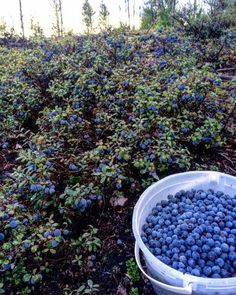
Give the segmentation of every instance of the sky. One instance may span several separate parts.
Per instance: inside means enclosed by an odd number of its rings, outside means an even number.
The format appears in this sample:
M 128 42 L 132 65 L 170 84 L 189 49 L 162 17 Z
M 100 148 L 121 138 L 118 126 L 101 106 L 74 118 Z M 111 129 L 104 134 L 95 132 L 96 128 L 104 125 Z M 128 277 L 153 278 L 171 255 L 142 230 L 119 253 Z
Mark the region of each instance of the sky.
M 35 22 L 38 22 L 43 29 L 46 35 L 50 35 L 52 32 L 52 25 L 54 18 L 52 3 L 52 0 L 22 0 L 22 6 L 24 17 L 25 29 L 26 35 L 30 35 L 30 22 L 33 16 Z M 65 31 L 73 30 L 76 33 L 81 33 L 85 30 L 82 19 L 82 5 L 85 0 L 62 0 L 63 18 Z M 8 28 L 14 27 L 16 32 L 20 34 L 19 0 L 0 0 L 0 20 L 7 23 Z M 127 14 L 125 10 L 125 0 L 103 0 L 103 1 L 107 6 L 110 13 L 109 20 L 109 24 L 113 26 L 118 26 L 122 22 L 127 22 Z M 139 8 L 143 7 L 144 0 L 130 0 L 131 20 L 131 27 L 135 26 L 137 28 L 140 23 L 139 12 L 140 14 Z M 94 26 L 96 27 L 98 23 L 99 8 L 101 0 L 90 0 L 90 3 L 96 12 L 94 19 Z M 182 4 L 188 2 L 188 0 L 178 0 Z M 134 14 L 133 7 L 137 7 Z

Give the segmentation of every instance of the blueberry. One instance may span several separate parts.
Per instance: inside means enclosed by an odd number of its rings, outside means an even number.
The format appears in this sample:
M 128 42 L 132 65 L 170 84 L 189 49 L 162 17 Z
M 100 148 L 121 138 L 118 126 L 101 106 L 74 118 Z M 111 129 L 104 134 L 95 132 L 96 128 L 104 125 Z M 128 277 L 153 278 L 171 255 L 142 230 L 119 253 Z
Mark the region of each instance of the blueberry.
M 37 186 L 35 184 L 31 184 L 30 186 L 30 190 L 33 192 L 36 192 L 37 190 Z
M 158 233 L 156 231 L 152 231 L 152 236 L 153 238 L 157 237 Z
M 45 238 L 49 238 L 47 237 L 51 234 L 47 231 L 46 232 L 45 231 L 43 235 L 44 237 Z
M 144 236 L 142 236 L 142 241 L 145 243 L 149 242 L 148 241 L 146 237 Z
M 221 273 L 220 273 L 223 278 L 227 278 L 228 276 L 228 271 L 224 269 L 221 269 Z
M 187 258 L 183 255 L 182 254 L 179 258 L 179 261 L 183 263 L 186 263 L 187 262 Z
M 217 273 L 214 274 L 213 273 L 211 277 L 213 278 L 217 278 L 217 279 L 221 278 L 221 275 Z
M 55 240 L 51 240 L 51 245 L 53 248 L 57 247 L 59 243 Z
M 74 164 L 70 164 L 69 166 L 69 170 L 73 171 L 77 171 L 78 169 L 78 167 Z
M 215 274 L 220 274 L 221 270 L 222 269 L 218 266 L 213 266 L 212 269 L 212 273 Z
M 225 243 L 224 242 L 221 246 L 222 252 L 227 253 L 229 250 L 229 246 Z
M 41 215 L 39 214 L 35 214 L 33 217 L 33 221 L 35 222 L 39 221 Z
M 93 268 L 94 264 L 93 261 L 88 261 L 87 265 L 88 265 L 89 268 Z
M 214 261 L 216 257 L 216 253 L 214 251 L 210 251 L 208 254 L 208 256 L 209 260 Z
M 203 268 L 203 272 L 208 278 L 210 276 L 212 272 L 212 268 L 208 266 L 206 266 Z
M 172 266 L 174 269 L 178 269 L 178 267 L 179 263 L 176 261 L 175 260 L 172 264 Z
M 156 255 L 160 255 L 162 252 L 162 250 L 161 249 L 156 247 L 154 250 L 154 254 Z M 172 255 L 168 255 L 166 251 L 167 256 L 171 256 Z
M 190 258 L 189 260 L 188 258 L 188 265 L 191 267 L 195 267 L 196 264 L 194 259 Z
M 221 191 L 217 191 L 216 194 L 216 196 L 220 197 L 223 196 L 224 193 Z
M 67 125 L 67 120 L 60 120 L 60 124 L 63 125 Z
M 205 267 L 205 260 L 201 259 L 198 260 L 198 264 L 201 268 Z
M 221 267 L 225 266 L 224 265 L 224 260 L 221 258 L 217 258 L 216 260 L 216 264 Z
M 171 237 L 167 237 L 166 240 L 167 244 L 170 244 L 172 242 L 172 238 Z
M 56 230 L 55 229 L 53 233 L 54 235 L 55 236 L 61 236 L 61 230 L 57 229 Z
M 200 256 L 198 252 L 194 251 L 193 253 L 192 251 L 192 257 L 195 261 L 196 260 L 200 259 Z
M 24 248 L 27 249 L 31 246 L 30 245 L 28 242 L 24 242 L 23 245 Z
M 2 233 L 0 233 L 0 241 L 3 241 L 5 237 L 6 236 Z
M 235 243 L 235 239 L 233 238 L 227 238 L 227 241 L 228 245 L 234 245 Z
M 213 247 L 214 245 L 214 240 L 212 239 L 207 239 L 206 243 L 209 247 Z
M 195 268 L 191 271 L 192 276 L 193 275 L 196 276 L 200 276 L 200 272 L 199 269 Z
M 214 248 L 214 252 L 218 255 L 221 255 L 222 251 L 222 250 L 219 246 Z
M 14 229 L 15 228 L 19 225 L 18 224 L 16 220 L 11 220 L 9 224 L 10 227 Z
M 230 258 L 228 259 L 232 261 L 236 260 L 236 253 L 234 252 L 230 252 L 228 256 Z
M 36 284 L 35 283 L 35 279 L 32 277 L 31 276 L 30 283 L 32 285 Z
M 123 245 L 123 241 L 120 239 L 117 240 L 117 245 Z
M 187 245 L 191 246 L 195 244 L 195 239 L 191 237 L 189 237 L 189 239 L 188 237 L 186 241 Z
M 10 269 L 11 268 L 11 264 L 7 264 L 9 263 L 5 264 L 4 262 L 3 266 L 3 270 L 6 271 Z
M 208 253 L 210 251 L 210 247 L 207 245 L 203 245 L 202 250 L 204 253 Z

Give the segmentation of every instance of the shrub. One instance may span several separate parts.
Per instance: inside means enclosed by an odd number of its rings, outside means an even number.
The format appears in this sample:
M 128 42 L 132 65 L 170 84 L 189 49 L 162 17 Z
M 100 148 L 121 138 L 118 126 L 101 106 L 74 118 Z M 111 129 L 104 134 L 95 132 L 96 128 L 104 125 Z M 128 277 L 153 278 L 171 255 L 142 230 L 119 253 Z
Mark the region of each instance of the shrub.
M 89 255 L 100 248 L 99 232 L 89 226 L 91 217 L 89 213 L 111 198 L 136 195 L 149 185 L 167 173 L 203 167 L 198 161 L 198 157 L 223 150 L 226 141 L 236 134 L 231 125 L 234 112 L 236 87 L 233 81 L 223 82 L 214 70 L 215 64 L 201 65 L 207 46 L 201 42 L 196 43 L 182 33 L 164 30 L 148 35 L 112 32 L 96 36 L 82 37 L 68 36 L 56 41 L 49 39 L 33 39 L 21 44 L 21 49 L 1 47 L 0 52 L 1 69 L 0 98 L 0 150 L 3 162 L 11 158 L 11 167 L 3 176 L 0 198 L 0 265 L 2 273 L 0 280 L 0 292 L 6 291 L 31 293 L 40 288 L 46 276 L 55 266 L 55 261 L 69 253 L 68 264 L 76 264 L 80 272 L 86 270 L 89 274 Z M 228 35 L 231 41 L 223 49 L 224 56 L 230 56 L 236 40 Z M 80 281 L 83 286 L 87 281 Z

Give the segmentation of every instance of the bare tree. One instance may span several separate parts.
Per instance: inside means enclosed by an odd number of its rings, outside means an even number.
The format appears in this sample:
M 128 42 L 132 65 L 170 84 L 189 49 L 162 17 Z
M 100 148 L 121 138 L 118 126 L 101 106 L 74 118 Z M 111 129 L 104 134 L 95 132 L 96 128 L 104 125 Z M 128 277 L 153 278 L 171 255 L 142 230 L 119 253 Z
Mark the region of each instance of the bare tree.
M 22 8 L 22 4 L 21 0 L 19 0 L 19 4 L 20 14 L 21 27 L 22 33 L 22 37 L 25 38 L 24 24 L 23 15 Z
M 120 5 L 118 6 L 119 10 L 119 22 L 121 25 L 121 6 Z
M 133 7 L 133 15 L 134 27 L 135 29 L 136 12 L 136 0 L 134 0 Z
M 64 35 L 63 34 L 63 25 L 62 8 L 62 4 L 61 0 L 52 0 L 52 4 L 54 11 L 55 19 L 54 30 L 55 30 L 57 35 L 60 36 Z
M 64 24 L 63 26 L 63 21 L 62 6 L 62 0 L 59 0 L 59 4 L 60 18 L 60 23 L 61 31 L 61 35 L 63 35 L 64 27 L 63 29 Z
M 130 29 L 130 0 L 125 0 L 126 10 L 128 14 L 128 25 Z
M 136 12 L 136 0 L 134 0 L 133 7 L 133 18 L 135 18 Z

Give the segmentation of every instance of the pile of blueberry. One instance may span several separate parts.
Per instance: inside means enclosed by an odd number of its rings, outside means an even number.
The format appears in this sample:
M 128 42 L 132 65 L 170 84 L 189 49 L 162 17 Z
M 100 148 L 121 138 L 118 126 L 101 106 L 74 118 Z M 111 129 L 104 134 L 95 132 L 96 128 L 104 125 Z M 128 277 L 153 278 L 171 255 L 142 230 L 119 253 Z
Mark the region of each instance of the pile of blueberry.
M 192 190 L 186 191 L 182 190 L 174 195 L 168 195 L 168 200 L 163 200 L 154 207 L 146 219 L 141 236 L 143 241 L 147 247 L 159 260 L 173 268 L 183 273 L 190 274 L 195 276 L 211 278 L 227 278 L 236 276 L 236 194 L 233 198 L 221 191 L 214 192 L 213 190 Z

